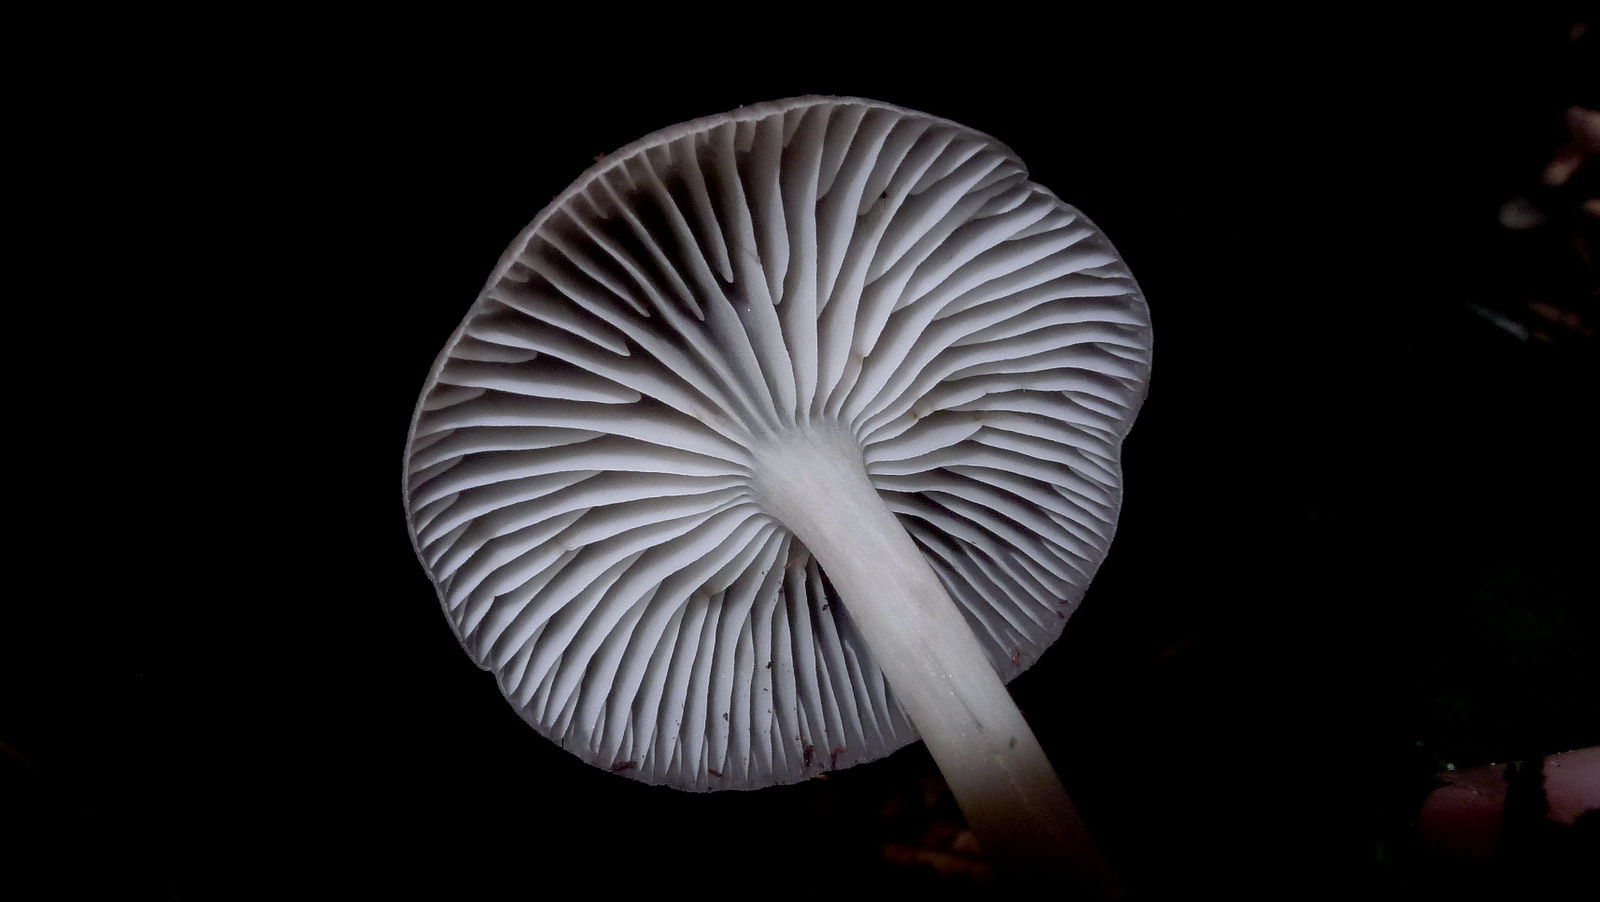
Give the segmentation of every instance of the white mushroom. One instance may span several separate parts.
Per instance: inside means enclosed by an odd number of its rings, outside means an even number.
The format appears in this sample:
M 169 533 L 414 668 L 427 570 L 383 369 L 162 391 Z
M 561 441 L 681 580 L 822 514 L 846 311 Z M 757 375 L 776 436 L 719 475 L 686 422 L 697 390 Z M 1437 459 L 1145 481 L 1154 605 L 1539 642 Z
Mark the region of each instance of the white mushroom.
M 665 129 L 604 158 L 558 198 L 513 242 L 431 371 L 413 421 L 404 482 L 413 540 L 459 640 L 528 723 L 587 762 L 645 781 L 700 791 L 793 782 L 924 739 L 990 857 L 1035 866 L 1065 860 L 1104 890 L 1115 883 L 1003 683 L 1038 659 L 1078 603 L 1110 544 L 1121 498 L 1120 445 L 1144 396 L 1151 348 L 1147 309 L 1134 280 L 1106 238 L 1080 213 L 1034 183 L 1010 149 L 964 126 L 869 100 L 810 97 L 760 104 Z

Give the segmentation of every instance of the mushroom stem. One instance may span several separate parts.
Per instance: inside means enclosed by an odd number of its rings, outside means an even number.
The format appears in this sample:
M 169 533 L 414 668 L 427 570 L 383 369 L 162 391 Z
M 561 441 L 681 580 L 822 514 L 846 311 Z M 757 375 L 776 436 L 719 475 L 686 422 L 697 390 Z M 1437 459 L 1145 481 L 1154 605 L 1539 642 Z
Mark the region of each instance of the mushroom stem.
M 1123 895 L 1122 887 L 955 601 L 949 596 L 928 561 L 870 482 L 858 444 L 838 428 L 812 426 L 777 436 L 755 448 L 755 486 L 767 509 L 815 555 L 945 778 L 987 856 L 1009 875 L 1073 872 L 1099 896 Z

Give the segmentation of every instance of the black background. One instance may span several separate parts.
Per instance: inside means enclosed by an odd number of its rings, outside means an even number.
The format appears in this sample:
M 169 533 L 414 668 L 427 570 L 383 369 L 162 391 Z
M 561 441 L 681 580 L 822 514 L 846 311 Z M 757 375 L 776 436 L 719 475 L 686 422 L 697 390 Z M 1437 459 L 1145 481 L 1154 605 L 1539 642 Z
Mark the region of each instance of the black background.
M 535 897 L 571 880 L 586 892 L 787 892 L 849 897 L 854 886 L 943 887 L 962 880 L 880 863 L 882 842 L 915 842 L 918 820 L 893 812 L 934 773 L 921 748 L 798 787 L 699 796 L 639 785 L 583 765 L 526 728 L 456 645 L 406 537 L 399 476 L 410 411 L 431 363 L 508 241 L 596 157 L 670 123 L 807 92 L 867 96 L 950 118 L 997 136 L 1029 163 L 1033 178 L 1098 221 L 1141 279 L 1156 326 L 1152 392 L 1126 447 L 1127 502 L 1113 552 L 1059 645 L 1013 689 L 1128 882 L 1145 896 L 1385 891 L 1449 882 L 1405 845 L 1405 822 L 1435 771 L 1600 744 L 1593 671 L 1595 519 L 1592 345 L 1516 342 L 1465 305 L 1516 306 L 1554 279 L 1493 224 L 1500 203 L 1533 187 L 1578 81 L 1563 61 L 1565 18 L 1522 11 L 1490 17 L 1052 13 L 967 8 L 941 24 L 790 10 L 777 29 L 757 19 L 641 23 L 599 8 L 585 22 L 493 21 L 460 36 L 431 20 L 224 28 L 201 45 L 132 52 L 112 36 L 28 90 L 37 207 L 23 254 L 42 318 L 24 342 L 40 359 L 17 383 L 18 484 L 27 514 L 7 628 L 1 728 L 14 872 L 52 895 L 183 899 L 417 893 L 454 898 Z

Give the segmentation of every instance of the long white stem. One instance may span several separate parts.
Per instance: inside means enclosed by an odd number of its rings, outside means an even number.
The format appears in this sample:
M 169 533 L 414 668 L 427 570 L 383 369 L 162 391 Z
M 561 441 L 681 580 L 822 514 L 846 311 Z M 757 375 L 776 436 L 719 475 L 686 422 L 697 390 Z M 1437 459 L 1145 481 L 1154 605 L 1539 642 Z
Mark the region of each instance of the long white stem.
M 1122 895 L 1121 887 L 1035 738 L 961 613 L 920 551 L 868 480 L 857 443 L 843 431 L 817 427 L 787 434 L 757 450 L 756 486 L 769 510 L 815 555 L 942 772 L 983 849 L 997 867 L 1013 874 L 1072 871 L 1099 895 Z

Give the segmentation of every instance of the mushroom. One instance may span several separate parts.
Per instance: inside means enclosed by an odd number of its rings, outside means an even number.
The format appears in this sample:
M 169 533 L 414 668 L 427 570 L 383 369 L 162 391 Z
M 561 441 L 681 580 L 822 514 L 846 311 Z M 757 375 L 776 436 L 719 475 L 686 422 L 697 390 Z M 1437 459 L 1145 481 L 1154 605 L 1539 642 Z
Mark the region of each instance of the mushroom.
M 413 542 L 459 641 L 528 723 L 584 760 L 630 778 L 692 790 L 744 789 L 798 781 L 924 740 L 988 855 L 1001 867 L 1070 869 L 1106 893 L 1117 882 L 1004 685 L 1058 637 L 1109 547 L 1121 501 L 1120 445 L 1145 394 L 1151 345 L 1147 307 L 1133 278 L 1104 235 L 1080 213 L 1031 180 L 1018 157 L 991 137 L 949 121 L 861 98 L 802 97 L 751 106 L 667 128 L 602 158 L 516 237 L 431 370 L 414 416 L 406 454 L 405 499 Z

